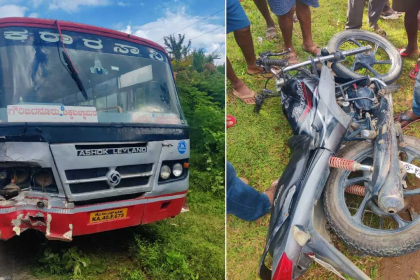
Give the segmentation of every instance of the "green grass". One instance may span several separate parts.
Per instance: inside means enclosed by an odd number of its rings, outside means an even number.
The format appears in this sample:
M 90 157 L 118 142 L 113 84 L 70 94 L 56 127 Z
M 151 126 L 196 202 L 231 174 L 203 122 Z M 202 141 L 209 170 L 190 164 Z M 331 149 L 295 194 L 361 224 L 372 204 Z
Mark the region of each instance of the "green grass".
M 231 92 L 231 86 L 228 82 L 227 97 L 227 113 L 235 116 L 237 120 L 237 125 L 229 129 L 227 135 L 227 159 L 233 164 L 239 176 L 248 178 L 251 185 L 260 191 L 264 191 L 276 178 L 280 177 L 289 160 L 290 154 L 287 141 L 292 136 L 292 132 L 281 110 L 281 105 L 279 99 L 267 99 L 259 115 L 253 114 L 253 106 L 246 105 L 234 97 Z M 265 240 L 269 219 L 269 215 L 256 222 L 246 222 L 232 216 L 227 217 L 227 274 L 229 279 L 258 279 L 257 270 L 261 254 L 265 244 Z M 312 9 L 312 25 L 314 41 L 321 46 L 326 46 L 331 37 L 344 29 L 346 18 L 347 2 L 340 0 L 320 0 L 320 8 Z M 281 33 L 277 25 L 277 31 L 280 38 L 275 42 L 265 41 L 265 21 L 251 0 L 242 3 L 251 22 L 251 27 L 256 54 L 266 51 L 279 51 L 283 50 Z M 246 65 L 242 54 L 234 39 L 233 34 L 228 34 L 227 39 L 227 55 L 232 64 L 236 74 L 252 89 L 257 92 L 263 89 L 265 81 L 262 77 L 251 76 L 246 74 Z M 417 58 L 413 58 L 404 60 L 403 73 L 397 83 L 401 85 L 400 91 L 393 96 L 395 114 L 411 107 L 414 82 L 408 75 Z M 352 254 L 335 238 L 335 242 L 340 250 L 344 253 L 373 279 L 380 279 L 380 259 L 371 257 L 359 257 Z M 380 20 L 379 24 L 388 33 L 388 39 L 398 48 L 406 47 L 406 38 L 403 23 L 403 17 L 395 21 L 388 21 Z M 303 278 L 308 279 L 338 279 L 333 275 L 317 265 L 312 267 Z M 294 25 L 294 33 L 293 42 L 300 60 L 304 60 L 310 56 L 301 49 L 302 39 L 299 23 Z M 404 133 L 420 137 L 419 125 L 415 124 Z M 366 10 L 363 29 L 367 29 Z M 258 42 L 257 37 L 264 38 L 262 43 Z M 272 15 L 276 23 L 278 20 Z

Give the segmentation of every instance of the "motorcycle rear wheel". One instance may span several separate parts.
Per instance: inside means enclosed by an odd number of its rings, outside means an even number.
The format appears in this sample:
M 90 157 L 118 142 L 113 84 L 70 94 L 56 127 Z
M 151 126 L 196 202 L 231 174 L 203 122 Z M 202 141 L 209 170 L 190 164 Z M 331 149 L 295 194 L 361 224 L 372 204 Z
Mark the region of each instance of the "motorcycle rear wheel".
M 420 211 L 420 194 L 405 198 L 407 202 L 407 208 L 396 214 L 389 214 L 382 212 L 378 215 L 381 210 L 377 207 L 377 203 L 374 199 L 370 200 L 365 196 L 350 194 L 344 190 L 351 185 L 368 186 L 371 175 L 359 172 L 352 172 L 341 169 L 332 169 L 328 179 L 324 193 L 324 207 L 327 219 L 332 229 L 347 246 L 368 255 L 383 257 L 393 257 L 408 254 L 420 248 L 420 215 L 416 216 Z M 367 164 L 373 164 L 373 143 L 363 141 L 353 145 L 349 145 L 338 152 L 337 157 L 354 160 Z M 420 140 L 409 136 L 404 136 L 405 143 L 399 146 L 400 159 L 420 167 Z M 414 174 L 408 174 L 404 177 L 409 187 L 403 191 L 413 190 L 416 185 L 420 186 L 420 179 L 416 178 Z M 360 206 L 355 208 L 351 207 L 360 203 Z

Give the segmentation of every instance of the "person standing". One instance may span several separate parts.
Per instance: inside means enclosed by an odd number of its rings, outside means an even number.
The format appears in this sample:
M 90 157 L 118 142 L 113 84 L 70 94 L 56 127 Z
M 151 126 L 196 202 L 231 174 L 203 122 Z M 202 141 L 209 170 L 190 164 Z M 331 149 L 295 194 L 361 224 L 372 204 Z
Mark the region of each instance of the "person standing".
M 264 18 L 266 22 L 267 27 L 266 30 L 266 39 L 270 41 L 271 40 L 277 37 L 277 34 L 274 20 L 272 18 L 268 7 L 267 0 L 254 0 L 254 2 L 260 12 Z
M 251 75 L 259 74 L 264 72 L 264 70 L 256 65 L 256 59 L 249 21 L 243 9 L 238 0 L 227 0 L 227 33 L 233 32 L 235 39 L 243 54 L 247 64 L 247 73 Z M 255 92 L 247 87 L 242 80 L 237 77 L 230 62 L 229 58 L 227 58 L 227 79 L 231 82 L 233 89 L 233 94 L 247 104 L 255 104 Z
M 345 29 L 360 29 L 362 26 L 364 9 L 366 1 L 368 1 L 368 19 L 369 27 L 373 29 L 377 33 L 385 37 L 387 33 L 378 26 L 378 21 L 385 6 L 387 0 L 348 0 L 347 21 Z
M 404 58 L 418 53 L 418 45 L 417 41 L 418 37 L 418 30 L 420 29 L 420 25 L 418 17 L 420 10 L 420 0 L 406 0 L 404 1 L 393 1 L 393 9 L 405 13 L 404 19 L 404 23 L 408 39 L 408 43 L 406 47 L 400 50 L 400 55 Z M 414 86 L 412 108 L 411 110 L 406 110 L 399 115 L 394 119 L 400 122 L 402 127 L 405 127 L 412 123 L 420 121 L 420 74 L 419 70 L 420 66 L 420 57 L 409 74 L 410 77 L 416 80 Z
M 406 47 L 400 50 L 400 54 L 403 59 L 412 55 L 418 55 L 418 42 L 417 44 L 418 36 L 418 28 L 419 30 L 418 20 L 417 16 L 420 10 L 420 0 L 405 0 L 403 1 L 393 1 L 393 9 L 405 13 L 404 18 L 404 23 L 407 36 L 408 42 Z M 420 64 L 420 59 L 419 59 L 412 70 L 410 71 L 409 76 L 415 80 L 418 75 Z
M 295 49 L 292 43 L 293 27 L 293 16 L 295 11 L 301 27 L 303 38 L 303 44 L 302 46 L 304 50 L 314 55 L 318 55 L 321 51 L 320 47 L 313 42 L 311 26 L 311 15 L 310 6 L 315 7 L 319 7 L 318 0 L 268 0 L 268 3 L 272 12 L 277 16 L 284 41 L 284 45 L 285 49 L 291 49 L 291 52 L 284 57 L 289 60 L 289 64 L 296 64 L 298 61 Z

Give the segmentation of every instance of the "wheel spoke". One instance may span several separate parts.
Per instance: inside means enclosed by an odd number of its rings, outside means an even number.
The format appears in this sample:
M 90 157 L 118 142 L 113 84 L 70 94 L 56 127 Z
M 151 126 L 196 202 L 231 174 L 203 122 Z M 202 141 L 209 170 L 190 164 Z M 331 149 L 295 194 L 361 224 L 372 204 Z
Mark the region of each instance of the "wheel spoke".
M 380 74 L 368 64 L 363 64 L 366 68 L 376 76 L 380 76 Z
M 362 45 L 360 44 L 361 43 L 356 40 L 352 38 L 347 41 L 349 41 L 353 42 L 355 44 L 359 47 L 362 47 Z
M 373 52 L 373 58 L 376 54 L 378 49 L 378 44 L 375 44 L 375 46 Z
M 363 223 L 363 215 L 367 204 L 371 197 L 369 193 L 366 193 L 366 194 L 363 199 L 363 200 L 360 205 L 356 213 L 353 217 L 356 221 L 361 223 L 362 225 Z
M 375 59 L 374 64 L 391 64 L 392 62 L 390 60 L 376 61 Z
M 382 231 L 383 227 L 383 218 L 381 217 L 379 217 L 379 227 Z
M 420 215 L 415 211 L 414 207 L 410 206 L 408 207 L 408 211 L 410 215 L 412 221 L 413 221 Z
M 406 221 L 396 214 L 395 214 L 391 216 L 393 217 L 393 219 L 398 223 L 398 227 L 401 228 L 406 226 L 410 223 L 407 221 Z
M 356 63 L 357 63 L 356 59 L 355 59 L 351 67 L 351 71 L 355 71 Z
M 420 195 L 420 188 L 415 188 L 417 189 L 407 190 L 403 190 L 403 193 L 404 197 L 412 196 L 416 195 Z

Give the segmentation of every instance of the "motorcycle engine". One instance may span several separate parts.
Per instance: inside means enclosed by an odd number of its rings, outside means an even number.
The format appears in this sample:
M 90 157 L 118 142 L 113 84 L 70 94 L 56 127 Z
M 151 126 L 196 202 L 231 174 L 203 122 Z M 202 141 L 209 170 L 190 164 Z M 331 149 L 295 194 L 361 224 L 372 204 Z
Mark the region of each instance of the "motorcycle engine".
M 347 91 L 348 97 L 349 99 L 365 97 L 366 98 L 374 99 L 375 98 L 375 94 L 373 90 L 367 87 L 362 87 L 355 89 L 350 87 Z M 354 105 L 356 110 L 358 111 L 362 110 L 363 111 L 370 111 L 375 107 L 375 103 L 371 100 L 367 99 L 359 99 L 357 100 L 351 101 Z

